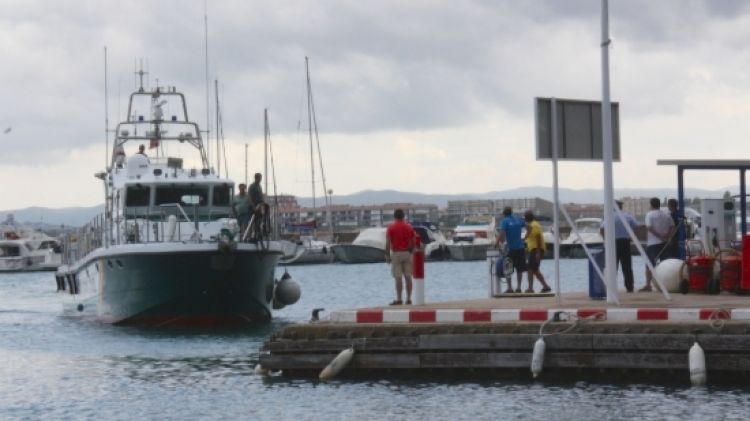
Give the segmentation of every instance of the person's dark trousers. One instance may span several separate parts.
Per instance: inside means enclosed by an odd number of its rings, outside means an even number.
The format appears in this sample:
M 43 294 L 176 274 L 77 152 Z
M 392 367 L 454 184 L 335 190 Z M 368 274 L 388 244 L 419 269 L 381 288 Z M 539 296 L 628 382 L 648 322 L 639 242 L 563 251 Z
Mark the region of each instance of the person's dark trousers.
M 628 292 L 632 292 L 634 288 L 634 280 L 632 268 L 632 258 L 630 244 L 630 239 L 618 239 L 616 241 L 616 256 L 617 264 L 621 265 L 624 278 L 625 287 Z

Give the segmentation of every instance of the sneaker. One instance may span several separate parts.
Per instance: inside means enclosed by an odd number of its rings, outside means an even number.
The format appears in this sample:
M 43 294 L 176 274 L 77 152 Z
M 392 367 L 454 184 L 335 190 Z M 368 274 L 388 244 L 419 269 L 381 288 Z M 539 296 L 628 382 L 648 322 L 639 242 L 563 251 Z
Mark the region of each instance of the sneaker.
M 407 305 L 411 305 L 412 303 L 413 302 L 409 299 L 407 300 L 406 300 L 405 304 Z
M 513 289 L 509 288 L 503 293 L 508 294 L 512 294 L 514 292 Z
M 546 287 L 542 289 L 541 289 L 540 293 L 547 293 L 551 292 L 551 288 L 550 287 Z
M 652 290 L 653 290 L 651 286 L 645 286 L 639 289 L 638 288 L 638 292 L 652 292 Z
M 389 305 L 401 305 L 403 304 L 401 300 L 396 300 L 392 301 Z

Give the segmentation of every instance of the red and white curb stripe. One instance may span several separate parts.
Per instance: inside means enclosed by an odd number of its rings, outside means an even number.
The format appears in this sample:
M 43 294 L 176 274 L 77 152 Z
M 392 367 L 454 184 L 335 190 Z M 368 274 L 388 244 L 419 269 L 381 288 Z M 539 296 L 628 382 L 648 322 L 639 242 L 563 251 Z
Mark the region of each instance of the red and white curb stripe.
M 374 309 L 336 311 L 330 314 L 330 322 L 347 323 L 460 323 L 483 322 L 542 322 L 553 318 L 556 312 L 563 312 L 583 318 L 621 322 L 642 321 L 696 321 L 716 319 L 733 320 L 750 320 L 750 309 L 692 308 L 672 308 L 668 309 L 654 308 L 589 308 L 585 309 L 390 309 L 386 310 Z

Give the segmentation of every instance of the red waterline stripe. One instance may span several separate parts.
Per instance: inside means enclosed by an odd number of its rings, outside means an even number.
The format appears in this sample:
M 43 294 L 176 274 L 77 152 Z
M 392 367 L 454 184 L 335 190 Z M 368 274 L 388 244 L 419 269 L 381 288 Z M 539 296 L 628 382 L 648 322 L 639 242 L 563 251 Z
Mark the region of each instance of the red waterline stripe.
M 578 317 L 583 318 L 594 317 L 598 320 L 605 320 L 607 315 L 607 309 L 579 309 L 577 312 Z
M 731 319 L 731 315 L 729 310 L 721 309 L 700 309 L 699 314 L 699 320 L 709 320 L 713 314 L 714 319 L 722 319 L 727 320 Z
M 356 319 L 357 323 L 383 323 L 383 310 L 358 310 L 357 312 Z
M 668 309 L 638 309 L 637 314 L 637 320 L 668 320 Z
M 464 311 L 463 318 L 464 322 L 487 322 L 491 321 L 491 310 L 468 310 L 468 309 Z
M 436 322 L 436 310 L 411 310 L 409 313 L 409 322 Z
M 548 318 L 548 310 L 542 309 L 521 309 L 519 313 L 519 321 L 546 321 Z

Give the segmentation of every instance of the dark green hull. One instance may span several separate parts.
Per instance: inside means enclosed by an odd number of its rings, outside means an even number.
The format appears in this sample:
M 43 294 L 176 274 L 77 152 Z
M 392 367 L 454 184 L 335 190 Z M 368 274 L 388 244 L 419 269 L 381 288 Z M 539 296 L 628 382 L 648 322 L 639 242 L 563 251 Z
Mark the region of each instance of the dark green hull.
M 271 303 L 273 295 L 275 269 L 281 255 L 279 251 L 257 250 L 242 250 L 222 252 L 212 248 L 208 250 L 114 252 L 102 253 L 77 270 L 79 286 L 76 294 L 71 294 L 71 311 L 83 315 L 95 315 L 96 319 L 108 323 L 156 326 L 193 325 L 224 325 L 268 321 L 271 317 Z

